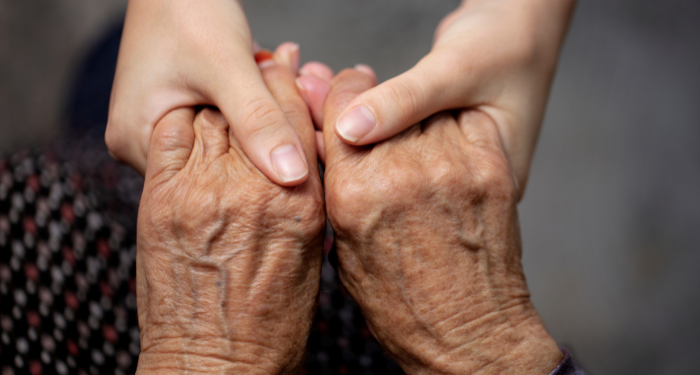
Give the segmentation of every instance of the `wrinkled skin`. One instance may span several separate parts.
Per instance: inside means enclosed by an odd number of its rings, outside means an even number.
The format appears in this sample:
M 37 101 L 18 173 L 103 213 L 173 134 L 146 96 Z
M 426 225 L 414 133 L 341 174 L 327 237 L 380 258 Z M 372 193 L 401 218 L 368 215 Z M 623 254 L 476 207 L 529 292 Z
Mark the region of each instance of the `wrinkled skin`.
M 344 285 L 361 308 L 371 330 L 381 344 L 407 373 L 482 374 L 549 374 L 563 357 L 554 341 L 547 333 L 530 300 L 520 260 L 521 247 L 516 204 L 518 199 L 515 180 L 496 125 L 486 113 L 474 110 L 440 114 L 403 132 L 387 141 L 366 147 L 349 146 L 340 140 L 334 130 L 335 119 L 352 99 L 375 85 L 373 76 L 355 70 L 346 70 L 333 79 L 331 91 L 325 103 L 324 138 L 326 157 L 325 185 L 327 213 L 335 232 L 340 277 Z
M 155 127 L 149 153 L 145 184 L 138 219 L 137 293 L 142 349 L 138 366 L 138 373 L 224 373 L 295 374 L 304 358 L 306 342 L 315 311 L 320 276 L 322 234 L 325 222 L 322 187 L 315 164 L 311 165 L 309 178 L 301 185 L 291 188 L 279 187 L 258 170 L 246 156 L 221 112 L 207 108 L 195 113 L 194 108 L 181 108 L 167 114 Z M 302 141 L 308 160 L 315 160 L 316 154 L 314 130 L 306 106 L 295 90 L 293 67 L 277 64 L 263 69 L 263 76 L 272 93 Z

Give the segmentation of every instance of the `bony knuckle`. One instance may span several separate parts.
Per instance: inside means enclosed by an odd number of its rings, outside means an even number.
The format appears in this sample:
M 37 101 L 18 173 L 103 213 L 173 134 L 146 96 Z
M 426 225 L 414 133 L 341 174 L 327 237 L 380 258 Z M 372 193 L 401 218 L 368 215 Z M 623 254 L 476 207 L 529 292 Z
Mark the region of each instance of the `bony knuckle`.
M 502 153 L 485 151 L 480 159 L 480 162 L 474 173 L 473 189 L 480 195 L 488 198 L 510 201 L 514 201 L 516 194 L 515 183 L 506 159 Z
M 374 208 L 373 196 L 382 194 L 373 186 L 370 190 L 368 185 L 363 180 L 351 178 L 346 179 L 327 181 L 326 194 L 326 204 L 328 216 L 335 229 L 352 233 L 356 233 L 360 231 L 364 218 L 369 212 L 368 208 Z

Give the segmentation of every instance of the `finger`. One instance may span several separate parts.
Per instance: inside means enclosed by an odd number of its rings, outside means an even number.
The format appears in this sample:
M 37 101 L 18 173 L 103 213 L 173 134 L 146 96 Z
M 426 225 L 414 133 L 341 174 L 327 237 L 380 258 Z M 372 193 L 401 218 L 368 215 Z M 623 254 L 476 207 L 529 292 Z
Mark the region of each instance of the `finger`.
M 247 60 L 243 59 L 233 72 L 231 77 L 222 77 L 210 91 L 214 96 L 214 102 L 224 115 L 241 147 L 248 158 L 258 169 L 272 181 L 283 186 L 295 186 L 306 180 L 308 173 L 308 166 L 299 137 L 263 81 L 259 68 L 253 59 Z M 261 66 L 275 62 L 271 59 L 257 59 Z M 264 54 L 262 50 L 258 55 Z
M 368 75 L 374 79 L 376 81 L 377 79 L 376 74 L 372 68 L 368 65 L 364 64 L 358 64 L 353 68 Z
M 150 150 L 147 161 L 146 176 L 147 181 L 156 178 L 162 178 L 166 180 L 183 168 L 187 163 L 191 155 L 193 149 L 195 137 L 193 127 L 194 113 L 194 109 L 189 107 L 174 110 L 165 115 L 156 125 L 153 131 L 150 141 Z
M 323 126 L 323 111 L 326 98 L 331 88 L 330 83 L 312 75 L 307 75 L 305 76 L 301 76 L 296 79 L 296 83 L 300 94 L 309 108 L 315 125 L 317 129 L 322 130 Z
M 318 153 L 319 158 L 325 166 L 326 158 L 324 140 L 322 131 L 317 131 L 315 132 L 316 138 L 316 142 Z
M 357 153 L 359 149 L 344 143 L 337 135 L 335 131 L 335 124 L 340 114 L 347 106 L 352 101 L 359 95 L 375 85 L 376 81 L 374 77 L 360 71 L 353 69 L 346 69 L 340 73 L 333 79 L 331 90 L 327 97 L 324 109 L 324 141 L 327 166 L 339 159 Z
M 306 75 L 314 76 L 323 80 L 327 82 L 331 81 L 334 75 L 333 70 L 325 64 L 318 62 L 309 62 L 303 65 L 299 71 L 299 74 L 303 76 L 308 76 Z
M 192 157 L 200 160 L 212 160 L 229 152 L 229 144 L 228 133 L 229 125 L 219 110 L 208 107 L 203 109 L 195 116 L 193 125 L 195 136 L 195 142 L 192 154 Z
M 335 125 L 337 134 L 350 144 L 363 145 L 374 143 L 387 139 L 435 113 L 451 108 L 464 107 L 465 93 L 460 82 L 454 82 L 450 73 L 456 68 L 434 57 L 428 57 L 407 72 L 384 83 L 362 94 L 349 103 Z
M 296 74 L 299 69 L 299 45 L 295 43 L 291 42 L 285 42 L 280 45 L 276 50 L 274 56 L 275 61 L 290 68 Z
M 283 111 L 291 126 L 298 135 L 303 146 L 302 150 L 305 154 L 306 160 L 316 160 L 317 155 L 315 135 L 312 121 L 307 106 L 298 91 L 295 81 L 296 74 L 293 71 L 293 66 L 286 64 L 290 61 L 288 57 L 279 55 L 290 52 L 288 50 L 282 49 L 275 53 L 274 64 L 269 64 L 261 69 L 262 75 L 265 83 L 272 94 L 273 97 Z M 316 166 L 315 162 L 308 166 L 315 174 Z M 284 63 L 276 63 L 280 61 Z

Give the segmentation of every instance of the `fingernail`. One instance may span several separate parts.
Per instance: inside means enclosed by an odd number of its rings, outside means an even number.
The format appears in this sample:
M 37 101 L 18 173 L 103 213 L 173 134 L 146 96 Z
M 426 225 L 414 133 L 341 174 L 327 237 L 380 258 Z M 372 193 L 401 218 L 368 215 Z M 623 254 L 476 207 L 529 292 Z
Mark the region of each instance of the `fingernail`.
M 354 108 L 341 117 L 336 124 L 336 128 L 341 137 L 351 142 L 354 142 L 362 138 L 370 132 L 376 125 L 376 121 L 372 112 L 363 106 L 359 106 Z
M 278 147 L 272 151 L 271 156 L 273 166 L 284 183 L 298 180 L 304 177 L 308 173 L 308 169 L 297 148 L 291 144 Z
M 376 75 L 373 69 L 369 66 L 365 64 L 357 64 L 354 68 L 354 69 L 369 75 L 374 76 Z
M 290 50 L 290 54 L 291 66 L 294 72 L 297 72 L 299 69 L 300 61 L 299 50 L 299 46 L 298 44 L 294 44 L 294 45 Z
M 267 67 L 271 66 L 275 64 L 274 60 L 274 56 L 271 52 L 266 50 L 263 50 L 256 53 L 255 52 L 254 58 L 260 69 L 263 69 Z
M 292 69 L 295 72 L 297 72 L 299 68 L 299 45 L 295 43 L 287 42 L 278 51 L 280 63 L 285 65 Z

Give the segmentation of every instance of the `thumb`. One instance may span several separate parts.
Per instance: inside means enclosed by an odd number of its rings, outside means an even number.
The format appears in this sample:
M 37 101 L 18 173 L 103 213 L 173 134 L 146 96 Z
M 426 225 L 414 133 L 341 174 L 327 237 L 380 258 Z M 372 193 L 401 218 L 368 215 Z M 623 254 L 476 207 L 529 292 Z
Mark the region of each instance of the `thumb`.
M 342 141 L 333 130 L 333 124 L 337 123 L 337 119 L 342 110 L 347 107 L 350 102 L 359 95 L 374 86 L 376 82 L 376 78 L 371 74 L 364 70 L 356 68 L 354 69 L 346 69 L 333 78 L 331 85 L 331 89 L 325 101 L 323 138 L 325 163 L 327 168 L 326 173 L 331 169 L 340 161 L 352 156 L 361 154 L 363 148 L 354 147 L 347 144 Z
M 466 106 L 467 90 L 454 79 L 457 69 L 437 55 L 429 55 L 410 70 L 365 92 L 349 103 L 335 124 L 335 132 L 347 143 L 358 145 L 372 144 L 387 139 L 411 126 L 440 111 Z
M 193 124 L 195 113 L 194 108 L 190 107 L 184 107 L 172 111 L 166 114 L 156 125 L 153 131 L 150 143 L 150 151 L 147 157 L 146 180 L 152 180 L 156 178 L 167 180 L 184 167 L 187 163 L 190 157 L 194 144 L 195 136 L 193 128 Z
M 296 186 L 305 181 L 309 174 L 309 170 L 301 140 L 266 86 L 255 60 L 251 57 L 250 59 L 245 59 L 235 71 L 232 80 L 223 79 L 219 81 L 215 91 L 214 101 L 225 117 L 232 131 L 246 155 L 255 166 L 272 181 L 283 186 Z M 260 51 L 256 57 L 261 68 L 274 63 L 272 54 L 266 51 Z M 293 52 L 298 54 L 298 49 Z

